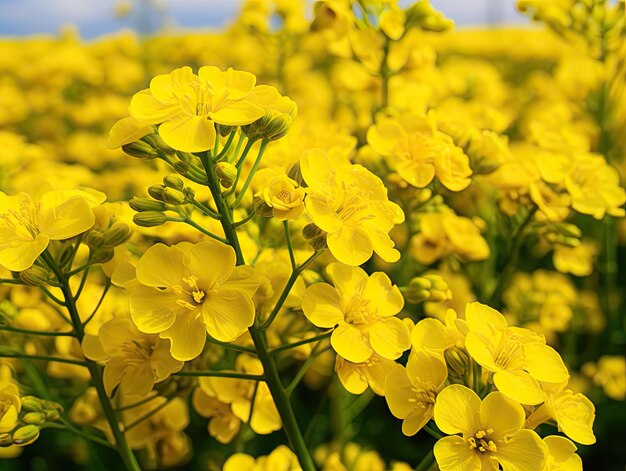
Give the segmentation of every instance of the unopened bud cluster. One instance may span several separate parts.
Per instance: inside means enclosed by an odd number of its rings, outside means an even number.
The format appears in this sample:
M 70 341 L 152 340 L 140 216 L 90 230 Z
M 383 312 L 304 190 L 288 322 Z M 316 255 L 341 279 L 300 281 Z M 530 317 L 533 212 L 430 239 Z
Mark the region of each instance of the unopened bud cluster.
M 189 206 L 194 200 L 195 196 L 195 192 L 192 188 L 184 186 L 184 182 L 178 175 L 169 175 L 163 178 L 163 184 L 152 185 L 148 189 L 149 198 L 134 197 L 130 200 L 129 204 L 132 209 L 138 212 L 132 219 L 138 225 L 144 227 L 154 227 L 162 225 L 169 219 L 164 211 L 174 211 L 181 215 L 185 215 L 189 213 Z
M 427 301 L 436 302 L 443 302 L 450 301 L 452 297 L 451 291 L 446 281 L 440 275 L 431 274 L 420 277 L 412 278 L 407 287 L 403 288 L 403 293 L 407 302 L 414 304 L 422 303 Z

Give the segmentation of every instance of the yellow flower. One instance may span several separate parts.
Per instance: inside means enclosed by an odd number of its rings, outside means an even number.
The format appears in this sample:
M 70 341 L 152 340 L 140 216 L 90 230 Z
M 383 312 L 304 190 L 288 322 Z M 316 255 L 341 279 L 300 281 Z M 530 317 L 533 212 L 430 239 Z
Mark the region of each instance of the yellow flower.
M 399 319 L 394 316 L 401 311 L 404 301 L 398 287 L 392 284 L 388 276 L 380 271 L 368 276 L 365 271 L 356 267 L 351 267 L 338 263 L 332 263 L 327 268 L 330 280 L 334 282 L 334 287 L 326 283 L 317 283 L 307 288 L 302 301 L 302 309 L 306 317 L 315 325 L 322 328 L 335 328 L 331 336 L 331 345 L 336 352 L 348 361 L 355 363 L 364 363 L 375 353 L 390 360 L 398 359 L 410 344 L 410 334 L 406 325 Z
M 0 433 L 10 432 L 18 425 L 18 416 L 21 410 L 21 403 L 19 391 L 17 386 L 13 381 L 10 367 L 3 363 L 0 367 Z
M 240 430 L 242 421 L 234 415 L 230 405 L 225 403 L 214 397 L 205 393 L 201 388 L 196 388 L 193 393 L 192 400 L 193 407 L 202 417 L 210 419 L 207 427 L 209 434 L 221 443 L 226 444 L 230 443 Z
M 467 323 L 462 319 L 457 318 L 456 312 L 452 309 L 448 309 L 445 315 L 445 322 L 432 318 L 426 318 L 419 321 L 412 330 L 411 335 L 412 352 L 419 352 L 421 351 L 443 355 L 445 350 L 451 347 L 456 346 L 463 347 L 468 330 Z
M 200 377 L 199 386 L 206 395 L 217 398 L 220 402 L 230 405 L 233 415 L 243 422 L 248 422 L 253 399 L 254 405 L 250 422 L 250 427 L 258 434 L 268 434 L 281 429 L 282 422 L 266 382 L 256 382 L 252 380 L 231 378 L 211 377 Z M 241 354 L 237 358 L 235 367 L 237 371 L 249 374 L 263 374 L 263 367 L 258 359 L 246 354 Z
M 353 394 L 362 394 L 369 386 L 374 393 L 381 396 L 385 394 L 385 383 L 387 375 L 396 363 L 373 353 L 371 357 L 366 361 L 362 363 L 354 363 L 347 360 L 339 355 L 336 356 L 335 370 L 338 378 L 346 390 Z
M 608 397 L 617 401 L 624 401 L 626 398 L 626 357 L 618 355 L 604 355 L 598 361 L 596 366 L 589 363 L 583 365 L 583 372 L 590 377 L 596 385 L 601 386 Z
M 207 241 L 196 244 L 182 243 L 169 247 L 162 244 L 156 244 L 149 248 L 137 263 L 136 280 L 125 284 L 129 292 L 131 315 L 139 330 L 145 333 L 158 333 L 160 337 L 170 339 L 172 357 L 181 361 L 191 360 L 200 354 L 205 344 L 207 333 L 219 341 L 230 342 L 242 335 L 253 322 L 255 309 L 252 298 L 259 284 L 249 267 L 236 267 L 236 255 L 231 246 L 215 241 Z
M 571 439 L 581 444 L 588 445 L 595 443 L 596 439 L 593 433 L 593 425 L 595 418 L 595 407 L 589 399 L 581 393 L 574 393 L 571 389 L 566 389 L 567 382 L 559 385 L 545 389 L 545 402 L 536 409 L 527 419 L 527 427 L 532 428 L 549 420 L 557 421 L 558 429 Z
M 276 470 L 287 471 L 301 471 L 301 467 L 295 454 L 285 445 L 280 445 L 267 456 L 262 456 L 256 459 L 249 455 L 242 453 L 236 453 L 231 455 L 224 464 L 223 471 L 272 471 Z
M 456 146 L 450 136 L 438 130 L 434 113 L 430 112 L 426 117 L 407 117 L 402 124 L 398 121 L 390 118 L 382 119 L 368 129 L 367 136 L 368 144 L 374 148 L 378 153 L 386 158 L 390 166 L 406 181 L 411 185 L 420 188 L 426 187 L 436 176 L 446 188 L 452 191 L 460 191 L 466 188 L 471 182 L 470 178 L 472 171 L 469 165 L 469 158 L 460 147 Z
M 499 392 L 490 393 L 482 402 L 475 392 L 462 385 L 450 385 L 439 393 L 434 409 L 434 418 L 439 429 L 450 436 L 442 438 L 435 444 L 434 452 L 440 471 L 471 471 L 498 469 L 499 464 L 504 471 L 533 471 L 542 470 L 545 465 L 547 457 L 547 448 L 535 431 L 523 429 L 525 416 L 523 407 Z
M 125 117 L 116 122 L 110 130 L 107 145 L 109 149 L 116 149 L 136 141 L 154 132 L 154 128 L 132 117 Z
M 412 352 L 405 367 L 397 365 L 390 371 L 387 377 L 385 397 L 390 410 L 396 418 L 403 419 L 402 430 L 405 435 L 410 436 L 414 435 L 432 419 L 436 396 L 443 388 L 448 375 L 446 364 L 440 356 L 421 352 Z
M 280 220 L 288 220 L 298 218 L 304 210 L 304 202 L 305 190 L 299 186 L 295 181 L 283 175 L 275 177 L 260 193 L 259 195 L 268 206 L 272 208 L 274 217 Z
M 25 193 L 20 193 L 14 196 L 8 196 L 0 191 L 0 265 L 12 271 L 21 271 L 29 268 L 46 248 L 51 240 L 63 240 L 71 238 L 86 231 L 94 225 L 95 217 L 90 207 L 90 195 L 99 200 L 97 204 L 104 202 L 104 194 L 97 192 L 90 193 L 79 190 L 55 190 L 44 193 L 38 201 Z
M 145 396 L 151 391 L 155 383 L 165 380 L 174 372 L 179 371 L 184 363 L 173 358 L 170 353 L 170 342 L 156 335 L 146 334 L 139 331 L 129 318 L 119 317 L 110 320 L 101 326 L 97 335 L 87 335 L 83 338 L 82 347 L 86 357 L 96 361 L 106 362 L 103 377 L 107 393 L 110 397 L 115 389 L 119 385 L 124 394 Z
M 569 375 L 560 355 L 552 348 L 546 345 L 544 339 L 525 329 L 508 327 L 506 319 L 497 311 L 485 305 L 475 302 L 467 305 L 465 315 L 469 331 L 465 340 L 465 345 L 468 352 L 483 368 L 494 373 L 493 381 L 498 390 L 520 403 L 533 405 L 543 402 L 544 396 L 539 381 L 558 384 L 568 379 Z
M 179 68 L 168 74 L 159 75 L 153 78 L 149 88 L 134 95 L 128 110 L 133 118 L 147 124 L 160 124 L 158 131 L 165 143 L 177 150 L 188 152 L 200 152 L 213 148 L 216 137 L 215 123 L 230 126 L 237 126 L 249 124 L 262 117 L 265 113 L 264 109 L 246 99 L 256 84 L 256 77 L 248 72 L 236 71 L 230 68 L 224 72 L 213 66 L 200 67 L 197 76 L 190 67 Z
M 347 161 L 336 160 L 332 161 L 326 153 L 320 149 L 313 149 L 306 152 L 301 159 L 301 167 L 302 175 L 308 187 L 305 202 L 306 209 L 315 224 L 327 234 L 327 244 L 334 257 L 341 262 L 353 266 L 360 265 L 369 259 L 374 251 L 386 262 L 396 262 L 400 256 L 388 234 L 395 224 L 399 224 L 404 221 L 404 215 L 399 206 L 388 200 L 386 188 L 380 179 L 360 165 L 352 165 Z
M 564 437 L 554 435 L 545 437 L 543 441 L 547 447 L 548 451 L 548 457 L 544 471 L 583 471 L 582 459 L 576 454 L 577 447 L 571 441 Z
M 585 241 L 574 247 L 559 245 L 554 246 L 553 261 L 554 265 L 557 270 L 562 273 L 570 273 L 576 276 L 588 276 L 592 274 L 596 255 L 598 251 L 596 244 L 590 241 Z

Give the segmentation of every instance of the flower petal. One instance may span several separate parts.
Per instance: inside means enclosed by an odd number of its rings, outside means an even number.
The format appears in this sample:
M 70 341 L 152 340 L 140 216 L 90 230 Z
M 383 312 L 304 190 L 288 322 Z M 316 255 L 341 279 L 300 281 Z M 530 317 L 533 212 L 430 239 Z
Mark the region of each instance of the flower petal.
M 545 469 L 544 468 L 548 454 L 547 447 L 536 433 L 530 430 L 522 430 L 504 443 L 499 441 L 496 456 L 503 468 L 508 471 L 533 471 Z
M 331 328 L 344 320 L 344 314 L 340 306 L 340 299 L 339 294 L 336 289 L 326 283 L 316 283 L 306 289 L 302 301 L 302 309 L 305 315 L 315 326 L 323 328 Z
M 480 420 L 479 413 L 481 401 L 477 394 L 473 391 L 465 386 L 453 384 L 443 389 L 437 397 L 434 410 L 434 418 L 437 425 L 444 433 L 451 435 L 459 433 L 469 434 L 473 435 L 476 431 L 480 429 Z
M 400 357 L 410 346 L 410 331 L 403 321 L 395 317 L 390 317 L 381 319 L 370 327 L 369 331 L 370 335 L 370 344 L 374 351 L 382 357 L 390 360 L 394 360 Z
M 150 287 L 140 285 L 129 288 L 130 309 L 132 318 L 139 330 L 145 333 L 159 333 L 169 328 L 176 321 L 176 312 L 187 309 L 176 304 L 179 296 L 174 293 L 161 291 L 157 289 Z
M 492 392 L 483 400 L 480 409 L 480 417 L 482 425 L 494 430 L 492 435 L 493 439 L 504 439 L 513 436 L 522 429 L 525 419 L 525 414 L 521 405 L 506 396 L 500 392 Z
M 342 226 L 340 230 L 327 236 L 327 243 L 330 251 L 337 260 L 348 265 L 354 266 L 358 266 L 364 263 L 372 256 L 373 250 L 373 245 L 367 233 L 361 229 Z
M 217 340 L 224 342 L 229 342 L 234 340 L 243 334 L 254 323 L 255 308 L 252 299 L 248 296 L 240 291 L 228 290 L 223 289 L 216 294 L 211 296 L 204 302 L 202 307 L 204 323 L 209 334 Z
M 129 112 L 132 117 L 146 124 L 158 124 L 166 121 L 182 113 L 182 106 L 178 103 L 165 103 L 160 101 L 154 97 L 150 90 L 144 90 L 135 94 L 132 98 L 129 107 Z
M 249 124 L 264 116 L 265 112 L 260 106 L 248 101 L 242 100 L 243 101 L 228 102 L 217 110 L 210 113 L 211 119 L 217 123 L 230 126 L 240 126 Z
M 533 405 L 539 404 L 544 401 L 544 395 L 538 382 L 527 373 L 521 370 L 500 370 L 493 375 L 494 383 L 499 390 L 510 398 L 522 404 Z
M 362 363 L 368 360 L 371 356 L 373 351 L 366 339 L 358 328 L 346 325 L 341 325 L 333 331 L 331 338 L 331 344 L 334 350 L 340 355 L 349 361 L 356 363 Z
M 400 312 L 404 305 L 404 299 L 400 291 L 396 285 L 392 285 L 391 281 L 385 273 L 381 272 L 375 272 L 369 278 L 365 287 L 365 295 L 370 301 L 370 305 L 376 308 L 378 314 L 384 317 L 394 316 Z
M 170 339 L 170 345 L 172 357 L 180 361 L 189 361 L 199 356 L 203 350 L 206 340 L 206 331 L 201 320 L 198 316 L 199 312 L 186 310 L 187 312 L 176 316 L 176 319 L 172 326 L 160 333 L 160 337 L 166 339 Z
M 157 131 L 166 144 L 177 150 L 188 152 L 202 152 L 213 148 L 216 137 L 214 122 L 202 116 L 182 116 L 168 120 L 162 124 Z
M 182 278 L 188 274 L 185 269 L 185 252 L 176 246 L 169 247 L 161 243 L 157 243 L 149 248 L 143 255 L 137 264 L 136 273 L 137 278 L 143 285 L 162 288 L 177 286 L 182 283 Z
M 466 441 L 462 437 L 454 436 L 445 437 L 437 441 L 433 450 L 438 466 L 441 471 L 476 471 L 482 469 L 480 459 L 476 453 L 471 449 Z
M 551 347 L 537 342 L 524 344 L 524 354 L 526 361 L 526 368 L 532 377 L 539 381 L 554 383 L 562 383 L 568 380 L 569 376 L 567 368 L 558 352 Z

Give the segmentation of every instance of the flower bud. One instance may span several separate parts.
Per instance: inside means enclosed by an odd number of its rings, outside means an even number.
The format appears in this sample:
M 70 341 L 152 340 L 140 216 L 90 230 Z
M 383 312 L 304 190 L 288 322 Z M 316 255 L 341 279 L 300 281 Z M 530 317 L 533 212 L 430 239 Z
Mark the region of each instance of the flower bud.
M 122 150 L 128 155 L 136 158 L 149 160 L 157 157 L 157 154 L 151 145 L 147 143 L 142 140 L 139 140 L 122 146 Z
M 133 222 L 139 226 L 144 227 L 154 227 L 159 226 L 165 223 L 169 219 L 164 213 L 156 211 L 145 211 L 134 215 Z
M 55 409 L 51 409 L 46 411 L 45 416 L 46 421 L 55 421 L 59 419 L 60 415 L 59 411 Z
M 50 272 L 46 269 L 36 265 L 34 265 L 29 268 L 23 271 L 19 274 L 20 279 L 26 284 L 30 286 L 38 286 L 45 285 L 50 279 Z
M 189 187 L 185 187 L 182 191 L 188 201 L 193 201 L 195 198 L 195 190 Z
M 165 143 L 158 133 L 154 133 L 141 138 L 154 149 L 164 154 L 168 155 L 172 155 L 176 153 L 176 151 Z
M 470 363 L 470 358 L 467 352 L 464 348 L 454 346 L 445 350 L 444 356 L 448 369 L 449 379 L 459 380 L 461 384 Z
M 235 128 L 234 126 L 231 126 L 219 124 L 216 123 L 215 127 L 220 136 L 224 137 L 230 134 Z
M 150 198 L 145 198 L 133 197 L 129 202 L 129 206 L 134 210 L 138 212 L 149 211 L 164 211 L 166 208 L 164 203 Z
M 182 191 L 167 187 L 163 190 L 162 195 L 163 201 L 168 204 L 175 205 L 183 204 L 187 201 L 185 195 Z
M 254 196 L 253 201 L 253 206 L 255 213 L 263 217 L 272 217 L 274 213 L 273 212 L 273 208 L 268 205 L 262 198 Z
M 162 185 L 151 185 L 148 189 L 148 194 L 154 199 L 159 201 L 163 201 L 162 193 L 166 186 Z
M 176 175 L 168 175 L 163 178 L 163 182 L 166 187 L 181 191 L 182 191 L 184 186 L 184 182 L 181 178 Z
M 326 238 L 327 234 L 325 232 L 320 235 L 309 240 L 308 241 L 310 245 L 315 251 L 319 251 L 327 247 Z
M 102 247 L 95 249 L 92 253 L 92 263 L 105 263 L 111 260 L 114 256 L 114 249 L 111 247 Z M 141 214 L 146 214 L 144 213 L 138 213 Z
M 26 425 L 17 429 L 12 435 L 12 439 L 14 444 L 22 446 L 27 445 L 33 442 L 38 438 L 39 434 L 39 428 L 35 425 Z
M 238 170 L 236 166 L 228 162 L 218 162 L 215 166 L 215 173 L 221 185 L 225 188 L 230 188 L 234 183 L 238 174 Z
M 85 236 L 84 240 L 85 244 L 92 248 L 97 248 L 102 246 L 104 239 L 104 235 L 101 231 L 95 230 L 90 230 Z
M 21 406 L 23 411 L 32 412 L 39 412 L 44 410 L 44 404 L 41 399 L 34 396 L 24 396 L 20 398 L 21 402 Z
M 178 161 L 173 164 L 174 171 L 175 169 L 178 174 L 185 175 L 189 172 L 191 166 L 187 163 L 183 161 Z
M 115 223 L 104 233 L 103 244 L 108 247 L 114 247 L 122 244 L 130 238 L 132 234 L 132 230 L 127 224 L 123 223 Z
M 28 412 L 23 416 L 23 420 L 25 424 L 40 425 L 46 422 L 46 414 L 42 412 Z
M 10 433 L 0 433 L 0 447 L 7 447 L 13 445 L 13 440 Z
M 305 239 L 308 240 L 312 239 L 319 236 L 323 234 L 323 232 L 318 226 L 313 223 L 309 223 L 302 228 L 302 234 Z

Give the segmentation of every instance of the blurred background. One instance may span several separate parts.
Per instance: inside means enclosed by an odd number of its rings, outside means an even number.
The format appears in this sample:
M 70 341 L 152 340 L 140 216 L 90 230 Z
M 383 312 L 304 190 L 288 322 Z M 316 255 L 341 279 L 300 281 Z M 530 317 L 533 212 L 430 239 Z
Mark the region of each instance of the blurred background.
M 17 36 L 58 32 L 61 26 L 72 24 L 79 30 L 82 37 L 87 39 L 129 28 L 145 33 L 150 33 L 162 28 L 175 29 L 217 27 L 223 26 L 235 17 L 240 5 L 240 0 L 38 0 L 0 0 L 0 36 Z M 496 24 L 528 23 L 527 18 L 516 12 L 513 0 L 432 0 L 431 4 L 456 22 L 458 26 Z M 403 0 L 399 3 L 409 5 L 411 0 Z

